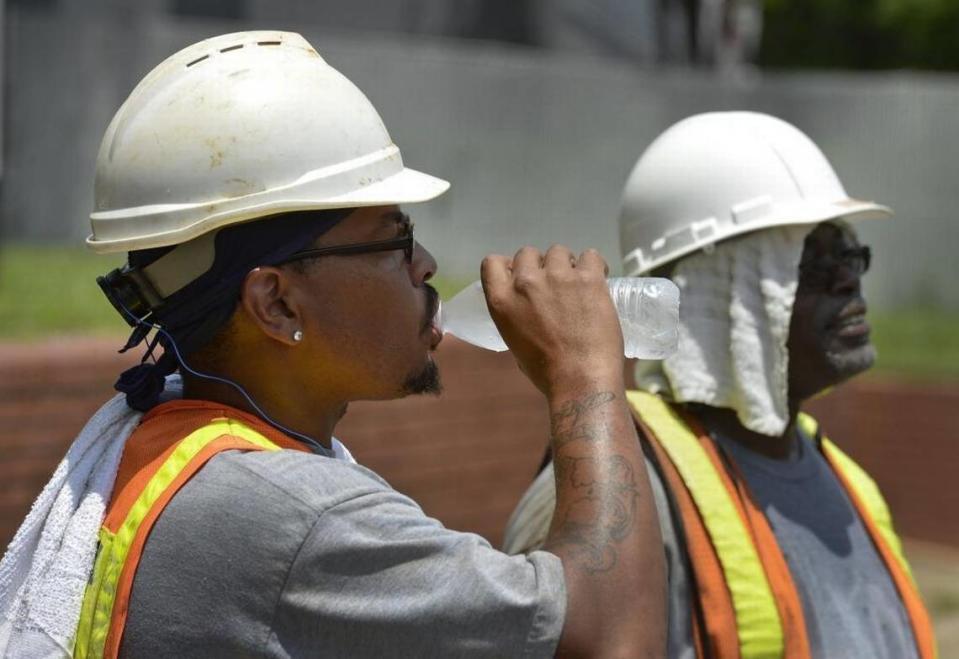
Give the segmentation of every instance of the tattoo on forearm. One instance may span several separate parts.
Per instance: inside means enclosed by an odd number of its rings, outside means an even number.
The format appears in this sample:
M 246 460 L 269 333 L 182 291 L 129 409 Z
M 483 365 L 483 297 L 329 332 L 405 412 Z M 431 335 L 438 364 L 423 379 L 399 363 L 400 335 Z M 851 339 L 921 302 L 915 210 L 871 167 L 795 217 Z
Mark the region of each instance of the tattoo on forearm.
M 596 434 L 590 426 L 583 423 L 583 418 L 587 412 L 613 401 L 616 397 L 615 392 L 605 391 L 592 394 L 580 400 L 572 400 L 567 402 L 551 416 L 551 427 L 556 447 L 564 445 L 576 440 L 593 441 Z
M 635 523 L 639 494 L 632 465 L 621 454 L 604 458 L 578 457 L 561 457 L 556 460 L 555 465 L 558 488 L 571 488 L 573 493 L 569 503 L 557 510 L 550 546 L 565 546 L 577 564 L 590 573 L 604 572 L 614 568 L 618 559 L 617 545 L 629 535 Z

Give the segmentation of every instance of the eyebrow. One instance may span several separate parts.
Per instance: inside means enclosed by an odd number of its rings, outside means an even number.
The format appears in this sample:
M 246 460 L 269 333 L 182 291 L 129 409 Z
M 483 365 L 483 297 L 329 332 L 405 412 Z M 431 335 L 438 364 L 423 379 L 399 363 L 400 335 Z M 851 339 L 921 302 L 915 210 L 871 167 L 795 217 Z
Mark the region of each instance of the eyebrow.
M 380 220 L 385 224 L 386 220 L 397 222 L 401 222 L 408 217 L 407 214 L 399 210 L 394 211 L 388 211 L 384 213 L 380 216 Z
M 411 221 L 408 215 L 401 211 L 389 211 L 379 216 L 376 229 L 375 228 L 375 235 L 388 230 L 394 231 L 400 226 Z

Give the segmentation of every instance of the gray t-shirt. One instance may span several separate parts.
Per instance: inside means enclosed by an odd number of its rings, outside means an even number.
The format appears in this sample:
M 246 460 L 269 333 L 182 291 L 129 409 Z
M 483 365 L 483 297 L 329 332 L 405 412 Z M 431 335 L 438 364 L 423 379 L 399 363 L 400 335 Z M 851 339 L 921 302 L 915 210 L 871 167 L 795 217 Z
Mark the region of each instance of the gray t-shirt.
M 448 530 L 368 469 L 328 457 L 287 450 L 275 452 L 227 452 L 217 455 L 178 492 L 162 513 L 148 539 L 134 582 L 120 655 L 127 657 L 548 657 L 554 654 L 564 621 L 567 594 L 560 559 L 546 551 L 513 558 L 495 550 L 480 536 Z
M 907 614 L 892 579 L 849 498 L 824 458 L 809 438 L 802 437 L 791 460 L 774 460 L 751 451 L 736 442 L 717 436 L 721 446 L 733 456 L 756 501 L 768 520 L 788 565 L 802 603 L 811 652 L 814 657 L 843 658 L 908 659 L 919 656 Z
M 812 656 L 821 659 L 842 659 L 846 658 L 907 659 L 918 656 L 907 614 L 890 576 L 848 498 L 829 467 L 810 439 L 805 437 L 793 461 L 778 461 L 765 458 L 731 441 L 719 440 L 733 455 L 761 509 L 765 513 L 788 564 L 802 603 Z M 696 656 L 692 633 L 691 606 L 691 569 L 682 536 L 674 522 L 663 483 L 652 465 L 647 464 L 667 560 L 669 600 L 668 655 L 671 659 L 692 659 Z M 507 529 L 503 549 L 512 554 L 541 547 L 550 524 L 555 501 L 552 464 L 537 477 L 514 512 Z

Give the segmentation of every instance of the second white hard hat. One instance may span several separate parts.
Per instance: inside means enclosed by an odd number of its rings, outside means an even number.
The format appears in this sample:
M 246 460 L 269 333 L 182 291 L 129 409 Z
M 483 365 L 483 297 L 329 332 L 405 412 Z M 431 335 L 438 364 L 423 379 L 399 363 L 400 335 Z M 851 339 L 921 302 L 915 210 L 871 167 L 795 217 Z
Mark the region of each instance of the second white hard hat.
M 445 192 L 448 182 L 404 167 L 401 155 L 372 104 L 354 84 L 326 63 L 302 36 L 289 32 L 261 31 L 222 35 L 194 44 L 168 58 L 142 80 L 113 118 L 102 141 L 97 161 L 92 232 L 86 243 L 100 253 L 135 250 L 180 244 L 219 228 L 258 217 L 299 210 L 345 208 L 427 201 Z
M 639 275 L 725 239 L 766 227 L 820 222 L 839 217 L 857 218 L 889 216 L 892 210 L 877 203 L 850 198 L 823 153 L 805 134 L 786 122 L 768 115 L 749 112 L 725 112 L 696 115 L 677 123 L 660 135 L 640 157 L 625 185 L 619 224 L 625 275 Z

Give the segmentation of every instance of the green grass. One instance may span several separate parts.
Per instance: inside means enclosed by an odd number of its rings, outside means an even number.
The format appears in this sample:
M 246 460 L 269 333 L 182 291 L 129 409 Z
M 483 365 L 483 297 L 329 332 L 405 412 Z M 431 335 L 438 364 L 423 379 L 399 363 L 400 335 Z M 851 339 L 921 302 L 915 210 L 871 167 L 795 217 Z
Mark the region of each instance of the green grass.
M 95 284 L 95 278 L 120 264 L 117 257 L 98 256 L 77 248 L 14 246 L 0 250 L 0 339 L 29 340 L 60 334 L 125 334 L 126 327 Z M 921 308 L 920 310 L 870 313 L 874 340 L 880 355 L 876 368 L 878 372 L 925 379 L 959 378 L 959 314 Z M 445 300 L 468 282 L 441 278 L 433 282 Z
M 924 379 L 959 378 L 959 313 L 927 309 L 870 312 L 868 318 L 873 330 L 872 336 L 879 355 L 876 366 L 877 372 Z
M 0 338 L 25 339 L 37 339 L 56 334 L 76 333 L 95 334 L 124 334 L 126 326 L 104 296 L 95 282 L 95 278 L 118 266 L 121 260 L 116 256 L 100 256 L 75 248 L 16 246 L 0 249 Z

